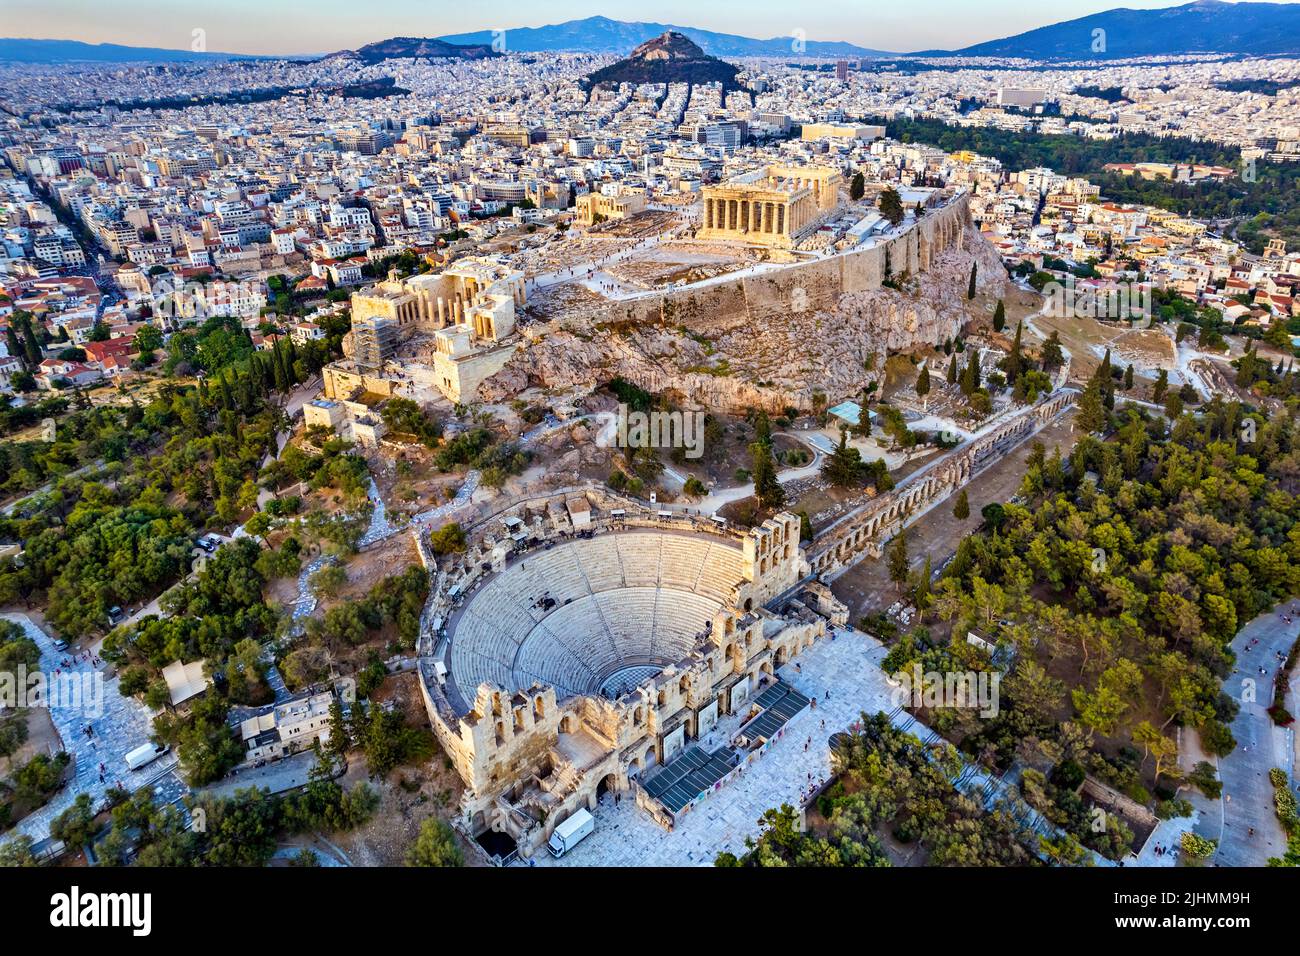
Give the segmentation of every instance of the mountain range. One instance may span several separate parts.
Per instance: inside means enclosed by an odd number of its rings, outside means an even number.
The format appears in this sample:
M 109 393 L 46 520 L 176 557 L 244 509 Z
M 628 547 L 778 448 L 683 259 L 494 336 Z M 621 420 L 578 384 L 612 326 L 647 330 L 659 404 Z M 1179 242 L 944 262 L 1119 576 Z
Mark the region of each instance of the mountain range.
M 1300 55 L 1300 3 L 1226 2 L 1219 0 L 1196 0 L 1178 6 L 1147 10 L 1117 8 L 955 50 L 926 50 L 908 54 L 895 54 L 842 41 L 798 40 L 790 36 L 761 39 L 659 23 L 626 22 L 599 16 L 544 26 L 470 32 L 433 38 L 397 37 L 329 55 L 374 63 L 397 56 L 480 58 L 493 55 L 494 40 L 508 52 L 575 52 L 621 55 L 668 32 L 684 36 L 712 57 L 852 57 L 889 58 L 899 56 L 1011 57 L 1042 61 L 1171 56 L 1193 53 L 1216 53 L 1247 56 Z M 252 57 L 226 53 L 206 53 L 61 40 L 0 38 L 0 61 L 31 63 L 97 62 L 188 62 Z
M 1229 3 L 1218 0 L 1197 0 L 1178 6 L 1153 10 L 1115 9 L 1028 31 L 1008 38 L 973 45 L 946 55 L 981 57 L 1012 57 L 1044 61 L 1059 60 L 1116 59 L 1198 53 L 1218 53 L 1262 56 L 1300 53 L 1300 4 L 1251 2 Z M 929 55 L 941 55 L 944 51 L 923 51 Z
M 670 32 L 682 35 L 698 45 L 704 53 L 715 57 L 786 56 L 798 55 L 801 51 L 795 49 L 796 37 L 790 36 L 760 39 L 660 23 L 618 21 L 601 16 L 587 18 L 539 27 L 512 28 L 502 32 L 506 50 L 516 52 L 573 52 L 623 54 L 646 42 Z M 840 41 L 817 41 L 804 39 L 802 53 L 809 56 L 824 57 L 832 56 L 867 57 L 896 55 Z M 439 37 L 445 41 L 457 44 L 491 44 L 498 33 L 489 30 Z
M 489 44 L 454 44 L 441 39 L 410 37 L 396 37 L 365 45 L 354 50 L 345 50 L 331 55 L 327 58 L 343 58 L 356 60 L 367 65 L 372 65 L 388 59 L 407 58 L 439 58 L 480 59 L 497 56 Z
M 41 64 L 88 62 L 111 63 L 144 62 L 161 63 L 216 61 L 236 59 L 266 59 L 258 56 L 216 52 L 201 52 L 103 43 L 95 44 L 72 40 L 52 39 L 0 38 L 0 62 Z

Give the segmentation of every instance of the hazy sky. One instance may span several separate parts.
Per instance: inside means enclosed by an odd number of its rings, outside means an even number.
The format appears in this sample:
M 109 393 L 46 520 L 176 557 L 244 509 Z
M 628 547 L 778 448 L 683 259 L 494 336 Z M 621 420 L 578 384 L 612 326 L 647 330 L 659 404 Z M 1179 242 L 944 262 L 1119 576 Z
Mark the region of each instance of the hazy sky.
M 923 0 L 883 3 L 879 0 L 816 0 L 802 4 L 781 0 L 670 0 L 602 2 L 595 0 L 475 0 L 455 3 L 439 0 L 224 0 L 217 3 L 177 0 L 0 0 L 0 35 L 188 49 L 195 28 L 206 30 L 207 50 L 259 54 L 331 52 L 398 35 L 433 36 L 487 29 L 545 25 L 599 14 L 624 21 L 650 21 L 764 38 L 788 35 L 801 28 L 810 40 L 844 40 L 868 47 L 903 52 L 929 48 L 956 48 L 1116 7 L 1155 8 L 1177 5 L 1169 0 Z

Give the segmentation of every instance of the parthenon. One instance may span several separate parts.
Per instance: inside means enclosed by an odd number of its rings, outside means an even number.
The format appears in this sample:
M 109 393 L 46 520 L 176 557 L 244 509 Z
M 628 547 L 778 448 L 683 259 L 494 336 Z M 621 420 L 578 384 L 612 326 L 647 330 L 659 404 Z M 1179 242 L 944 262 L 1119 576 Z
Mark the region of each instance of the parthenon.
M 780 248 L 788 248 L 837 208 L 842 177 L 838 171 L 829 167 L 772 165 L 722 185 L 704 188 L 704 219 L 699 238 L 750 242 Z

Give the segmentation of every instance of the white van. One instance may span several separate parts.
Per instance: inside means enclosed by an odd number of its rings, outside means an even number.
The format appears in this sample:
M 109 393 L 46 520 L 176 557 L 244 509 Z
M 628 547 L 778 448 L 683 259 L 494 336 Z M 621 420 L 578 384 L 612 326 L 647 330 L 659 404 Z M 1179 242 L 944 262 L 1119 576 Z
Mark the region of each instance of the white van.
M 169 751 L 169 746 L 161 744 L 145 743 L 131 751 L 126 755 L 125 759 L 128 769 L 132 771 L 139 770 Z

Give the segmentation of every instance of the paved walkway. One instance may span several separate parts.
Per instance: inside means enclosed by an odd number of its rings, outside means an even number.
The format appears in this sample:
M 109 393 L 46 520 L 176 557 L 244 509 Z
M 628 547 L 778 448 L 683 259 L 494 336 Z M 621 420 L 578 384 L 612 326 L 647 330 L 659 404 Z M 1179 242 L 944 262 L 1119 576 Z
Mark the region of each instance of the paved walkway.
M 56 669 L 76 675 L 100 675 L 102 693 L 98 700 L 83 700 L 77 706 L 51 706 L 50 715 L 65 748 L 75 759 L 75 776 L 42 808 L 23 819 L 6 837 L 25 834 L 38 841 L 48 836 L 49 822 L 69 807 L 80 793 L 89 793 L 98 806 L 108 788 L 119 784 L 133 792 L 162 776 L 175 766 L 176 759 L 172 752 L 137 771 L 128 771 L 125 761 L 125 755 L 148 740 L 152 730 L 148 711 L 133 698 L 124 698 L 118 693 L 118 678 L 102 679 L 103 667 L 97 669 L 88 661 L 77 662 L 68 667 L 61 666 L 69 654 L 55 650 L 52 639 L 24 614 L 0 615 L 17 623 L 35 640 L 41 652 L 41 670 L 52 677 Z M 105 764 L 104 779 L 101 783 L 99 765 Z M 83 733 L 87 725 L 93 729 L 93 737 Z
M 710 866 L 719 852 L 743 853 L 745 837 L 757 835 L 762 812 L 785 803 L 798 806 L 810 783 L 830 776 L 829 736 L 857 721 L 862 712 L 891 711 L 891 690 L 878 666 L 886 653 L 879 643 L 858 632 L 840 633 L 835 640 L 822 640 L 799 656 L 800 670 L 789 664 L 778 673 L 809 698 L 817 697 L 817 709 L 806 708 L 789 722 L 784 736 L 737 778 L 686 816 L 669 834 L 624 794 L 617 807 L 607 793 L 596 812 L 596 832 L 559 861 L 543 852 L 534 856 L 537 865 L 586 866 Z M 721 724 L 707 740 L 714 748 L 724 745 L 727 726 Z M 834 688 L 831 701 L 825 698 L 827 688 Z
M 1267 774 L 1272 767 L 1280 767 L 1288 772 L 1292 788 L 1297 784 L 1294 763 L 1294 729 L 1275 726 L 1267 712 L 1273 698 L 1273 684 L 1282 666 L 1278 655 L 1286 656 L 1300 629 L 1300 620 L 1288 610 L 1297 602 L 1289 602 L 1248 622 L 1230 643 L 1238 658 L 1233 671 L 1223 684 L 1224 691 L 1238 701 L 1240 709 L 1231 726 L 1238 747 L 1224 759 L 1207 758 L 1217 765 L 1224 792 L 1220 800 L 1209 800 L 1196 791 L 1188 797 L 1201 814 L 1195 832 L 1220 843 L 1213 862 L 1221 866 L 1265 866 L 1269 857 L 1281 856 L 1287 841 L 1275 814 L 1273 789 Z M 1203 757 L 1195 734 L 1187 730 L 1181 734 L 1182 766 L 1188 770 Z M 1291 624 L 1282 619 L 1283 612 L 1292 617 Z

